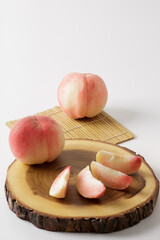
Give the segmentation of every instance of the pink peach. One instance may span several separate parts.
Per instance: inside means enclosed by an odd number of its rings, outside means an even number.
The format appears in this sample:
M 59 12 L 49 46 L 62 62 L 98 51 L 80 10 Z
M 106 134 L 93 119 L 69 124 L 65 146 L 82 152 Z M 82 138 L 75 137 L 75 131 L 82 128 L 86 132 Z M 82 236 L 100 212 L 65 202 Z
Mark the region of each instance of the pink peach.
M 63 78 L 63 79 L 59 86 L 57 95 L 58 97 L 59 104 L 61 108 L 66 115 L 71 118 L 74 119 L 86 117 L 93 117 L 102 111 L 107 101 L 108 95 L 107 89 L 105 84 L 103 80 L 98 76 L 94 74 L 89 73 L 85 74 L 79 73 L 71 73 L 67 75 Z
M 70 175 L 71 171 L 71 166 L 66 167 L 58 176 L 57 176 L 53 182 L 49 192 L 49 195 L 57 198 L 65 198 L 66 195 L 69 182 Z
M 118 171 L 120 171 L 126 174 L 130 174 L 136 172 L 140 167 L 142 162 L 142 158 L 140 156 L 134 155 L 126 155 L 118 154 L 101 150 L 101 151 L 98 152 L 96 156 L 96 161 L 107 167 L 109 167 Z
M 115 189 L 120 190 L 124 189 L 128 187 L 132 181 L 132 178 L 129 176 L 119 171 L 114 170 L 110 168 L 106 167 L 98 162 L 92 161 L 91 164 L 91 171 L 94 177 L 101 181 L 105 186 L 111 188 Z
M 11 150 L 14 156 L 18 159 L 27 164 L 40 164 L 45 162 L 45 161 L 49 162 L 54 160 L 60 154 L 63 149 L 64 143 L 64 134 L 62 129 L 60 125 L 54 120 L 50 117 L 46 116 L 28 116 L 18 121 L 13 127 L 10 132 L 9 138 L 9 142 Z
M 76 186 L 78 191 L 83 197 L 88 198 L 97 198 L 101 197 L 104 193 L 106 189 L 103 183 L 95 178 L 94 177 L 91 172 L 88 165 L 85 168 L 80 171 L 76 178 Z

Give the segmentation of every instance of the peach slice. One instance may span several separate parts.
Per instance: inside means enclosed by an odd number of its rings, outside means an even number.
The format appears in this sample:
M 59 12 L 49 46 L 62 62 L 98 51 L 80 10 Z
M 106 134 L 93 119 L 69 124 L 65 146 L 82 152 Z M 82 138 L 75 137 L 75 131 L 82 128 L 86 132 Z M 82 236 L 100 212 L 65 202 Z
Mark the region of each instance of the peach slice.
M 98 152 L 96 156 L 96 161 L 107 167 L 109 167 L 115 170 L 121 171 L 122 172 L 126 174 L 130 174 L 136 172 L 140 167 L 142 162 L 142 158 L 140 156 L 132 155 L 126 155 L 118 154 L 101 150 L 101 151 Z
M 107 187 L 115 189 L 120 190 L 127 188 L 130 184 L 132 180 L 133 179 L 129 176 L 119 171 L 111 169 L 111 168 L 106 167 L 99 163 L 94 161 L 92 161 L 91 164 L 91 169 L 93 176 L 99 180 Z
M 70 175 L 71 171 L 71 166 L 69 166 L 65 168 L 55 179 L 50 189 L 49 194 L 50 196 L 58 198 L 64 198 L 66 195 L 69 182 Z
M 103 183 L 95 178 L 93 176 L 89 168 L 89 166 L 86 166 L 85 168 L 81 170 L 77 176 L 76 181 L 76 186 L 78 191 L 83 197 L 88 198 L 97 198 L 101 197 L 104 193 L 106 189 Z

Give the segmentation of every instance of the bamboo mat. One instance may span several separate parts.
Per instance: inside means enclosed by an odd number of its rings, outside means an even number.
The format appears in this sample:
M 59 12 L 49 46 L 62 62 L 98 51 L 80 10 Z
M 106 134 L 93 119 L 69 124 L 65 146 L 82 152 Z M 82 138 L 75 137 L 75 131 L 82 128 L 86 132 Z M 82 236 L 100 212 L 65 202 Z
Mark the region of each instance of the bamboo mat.
M 115 144 L 123 142 L 128 140 L 134 138 L 134 135 L 127 129 L 117 121 L 105 112 L 103 111 L 99 114 L 96 116 L 92 118 L 86 118 L 74 120 L 67 117 L 60 108 L 58 106 L 51 109 L 46 110 L 42 112 L 33 115 L 46 115 L 51 117 L 59 123 L 64 131 L 65 139 L 77 139 L 81 138 L 86 139 L 99 140 Z M 6 125 L 11 129 L 17 120 L 13 120 L 15 121 L 10 121 L 6 122 Z

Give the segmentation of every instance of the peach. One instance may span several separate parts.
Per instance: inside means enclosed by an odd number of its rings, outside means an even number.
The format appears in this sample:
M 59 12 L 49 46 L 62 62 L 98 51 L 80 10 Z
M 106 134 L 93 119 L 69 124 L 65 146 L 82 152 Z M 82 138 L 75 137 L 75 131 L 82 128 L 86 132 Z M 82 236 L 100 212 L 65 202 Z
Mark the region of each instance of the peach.
M 76 178 L 76 186 L 78 191 L 83 197 L 88 198 L 97 198 L 101 197 L 104 193 L 106 189 L 103 183 L 95 178 L 93 176 L 89 168 L 89 166 L 86 166 L 85 168 L 80 171 Z
M 98 76 L 94 74 L 89 73 L 85 74 L 79 73 L 71 73 L 67 75 L 63 78 L 63 79 L 59 86 L 57 94 L 60 107 L 67 116 L 73 119 L 81 118 L 86 117 L 93 117 L 102 111 L 107 101 L 108 95 L 107 89 L 105 84 L 103 80 Z
M 98 152 L 96 156 L 96 161 L 107 167 L 109 167 L 116 170 L 120 171 L 126 174 L 130 174 L 136 172 L 140 167 L 142 162 L 142 158 L 140 156 L 132 155 L 126 155 L 118 154 L 101 150 L 101 151 Z
M 94 177 L 101 181 L 107 187 L 115 189 L 120 190 L 127 188 L 130 184 L 132 180 L 133 179 L 129 176 L 119 171 L 111 169 L 111 168 L 106 167 L 98 162 L 92 161 L 91 164 L 91 170 Z
M 66 195 L 69 182 L 70 175 L 71 171 L 71 166 L 69 166 L 65 168 L 55 179 L 56 180 L 54 180 L 49 192 L 49 195 L 57 198 L 65 198 Z
M 10 132 L 9 138 L 9 142 L 11 150 L 14 156 L 18 159 L 27 164 L 40 164 L 45 162 L 50 162 L 54 160 L 60 154 L 63 149 L 64 145 L 64 134 L 62 129 L 60 125 L 54 120 L 50 117 L 46 116 L 28 116 L 18 121 L 13 127 Z

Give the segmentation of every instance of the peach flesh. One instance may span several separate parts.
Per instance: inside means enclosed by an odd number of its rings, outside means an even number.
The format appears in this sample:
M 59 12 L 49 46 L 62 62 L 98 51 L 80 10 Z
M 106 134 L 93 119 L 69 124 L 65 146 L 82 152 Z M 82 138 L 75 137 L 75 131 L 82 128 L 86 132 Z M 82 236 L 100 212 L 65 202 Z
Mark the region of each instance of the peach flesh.
M 46 161 L 48 162 L 52 161 L 60 154 L 63 149 L 64 145 L 64 134 L 59 124 L 54 120 L 50 117 L 46 116 L 29 116 L 20 120 L 16 123 L 11 130 L 9 136 L 9 144 L 12 152 L 15 157 L 23 162 L 27 164 L 40 164 Z
M 66 195 L 69 182 L 70 175 L 71 171 L 71 166 L 66 167 L 58 176 L 57 176 L 52 185 L 49 192 L 49 195 L 57 198 L 65 198 Z
M 107 187 L 115 189 L 120 190 L 127 188 L 130 184 L 132 180 L 133 179 L 129 176 L 119 171 L 114 170 L 110 168 L 106 167 L 99 163 L 94 161 L 92 161 L 91 164 L 91 171 L 94 177 L 101 181 Z
M 106 189 L 103 183 L 95 178 L 94 177 L 91 172 L 88 165 L 85 168 L 81 170 L 77 176 L 76 181 L 76 186 L 78 191 L 83 197 L 88 198 L 97 198 L 101 197 L 104 193 Z
M 96 156 L 96 161 L 107 167 L 109 167 L 116 170 L 120 171 L 126 174 L 130 174 L 136 172 L 140 167 L 142 162 L 142 158 L 140 156 L 128 155 L 117 154 L 101 150 L 101 151 L 98 152 Z
M 98 76 L 94 74 L 88 73 L 89 74 L 75 73 L 70 73 L 64 77 L 59 86 L 57 94 L 60 107 L 67 116 L 73 119 L 81 118 L 86 117 L 93 117 L 102 111 L 107 101 L 108 95 L 107 89 L 105 84 L 103 80 Z

